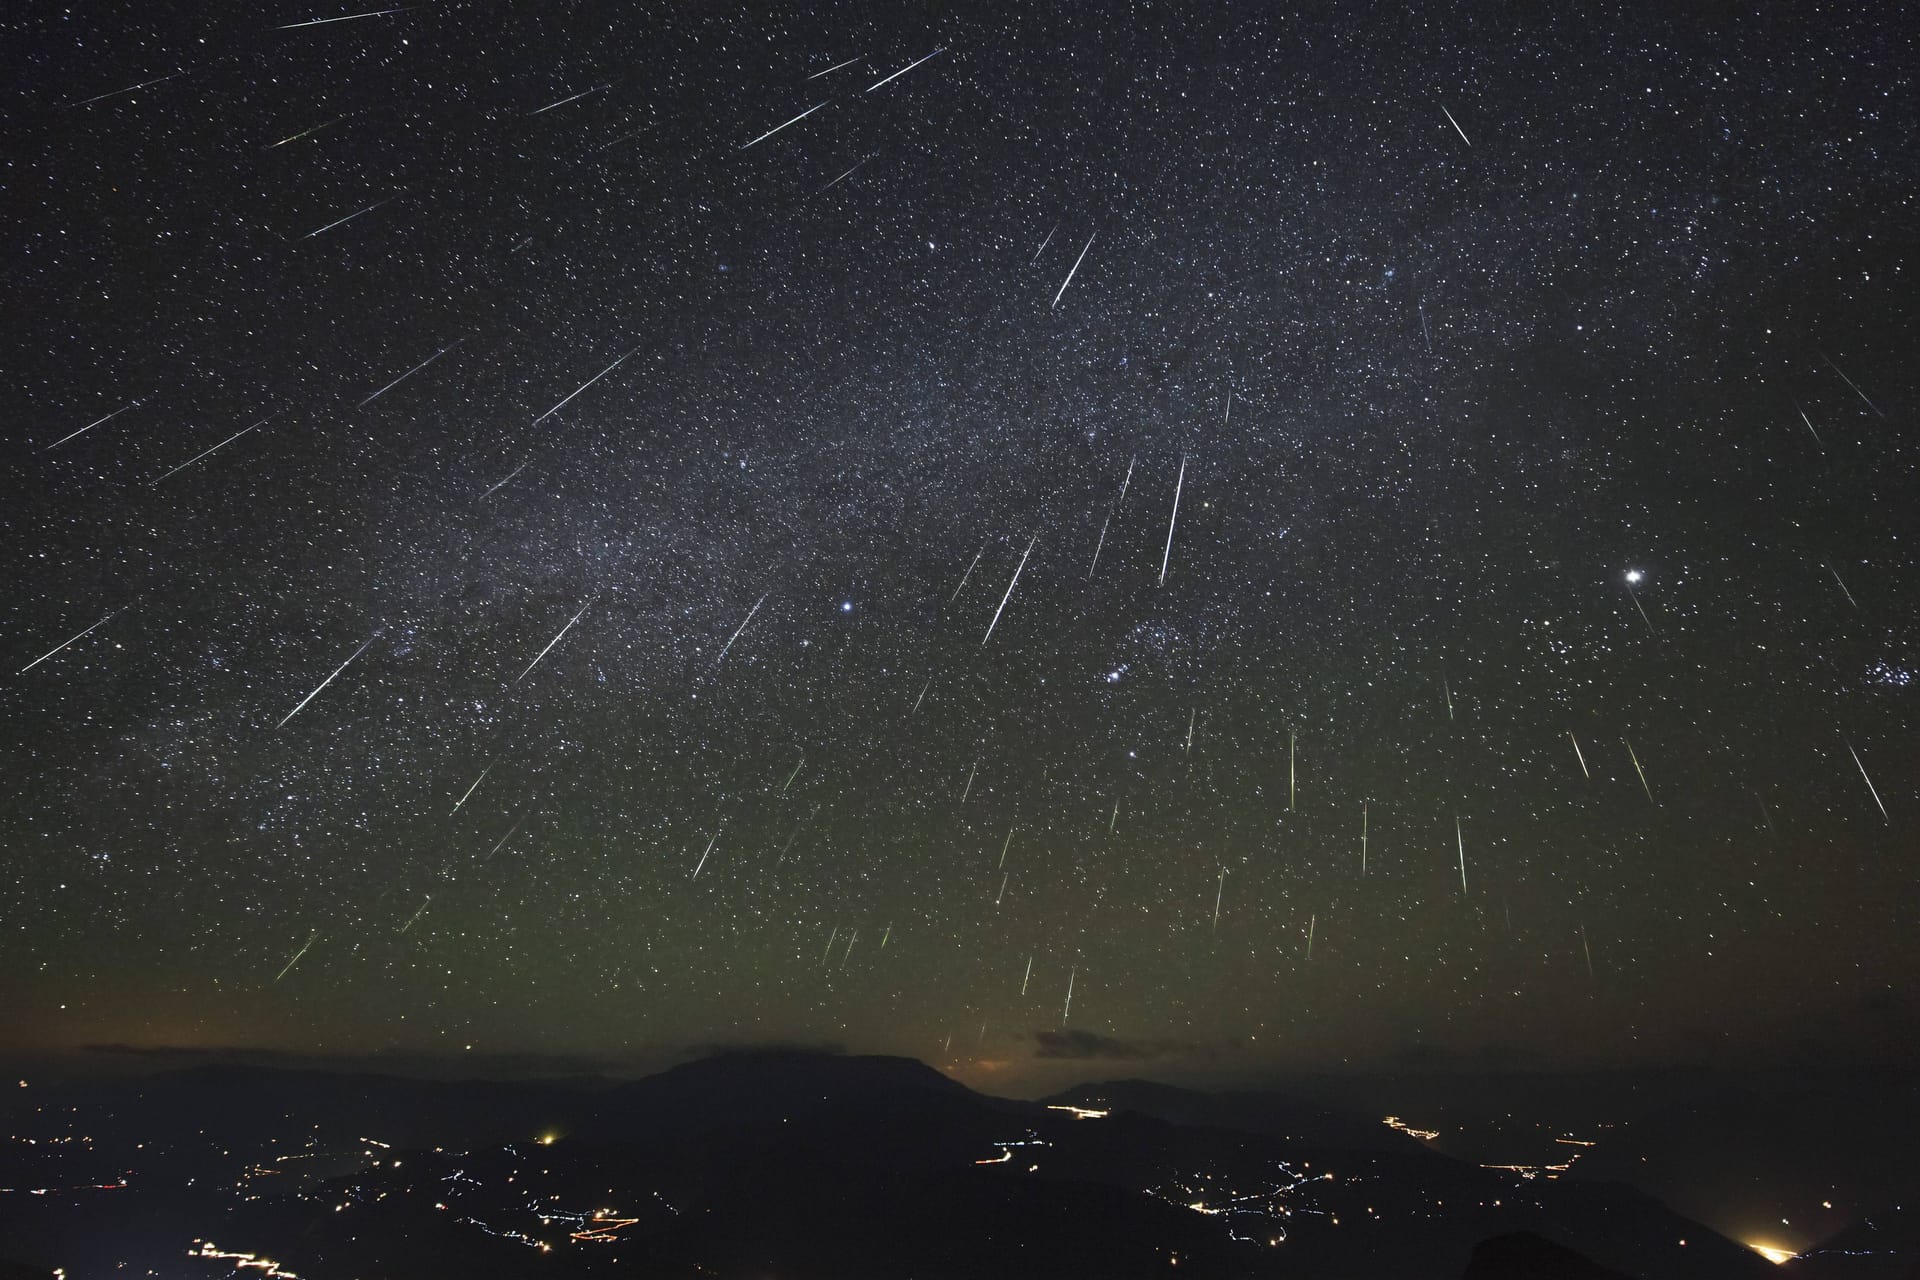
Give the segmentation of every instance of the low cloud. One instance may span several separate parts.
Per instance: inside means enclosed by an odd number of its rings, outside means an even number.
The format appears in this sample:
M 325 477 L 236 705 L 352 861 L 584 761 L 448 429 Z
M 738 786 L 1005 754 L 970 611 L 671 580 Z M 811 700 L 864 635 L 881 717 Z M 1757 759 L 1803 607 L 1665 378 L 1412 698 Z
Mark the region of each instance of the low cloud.
M 1032 1033 L 1036 1046 L 1034 1058 L 1054 1060 L 1098 1060 L 1136 1062 L 1170 1058 L 1214 1058 L 1223 1050 L 1238 1047 L 1232 1042 L 1214 1044 L 1171 1038 L 1132 1039 L 1102 1035 L 1087 1031 L 1038 1030 Z

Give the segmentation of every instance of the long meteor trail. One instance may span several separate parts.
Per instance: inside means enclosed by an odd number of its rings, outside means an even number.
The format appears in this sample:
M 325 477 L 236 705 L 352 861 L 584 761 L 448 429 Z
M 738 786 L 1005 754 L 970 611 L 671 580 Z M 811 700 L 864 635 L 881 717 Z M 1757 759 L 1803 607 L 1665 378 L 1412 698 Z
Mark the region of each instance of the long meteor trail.
M 369 648 L 377 637 L 378 632 L 371 636 L 330 674 L 277 723 L 276 729 L 281 728 L 296 715 L 362 654 Z
M 763 591 L 763 594 L 750 610 L 747 616 L 725 644 L 715 660 L 716 667 L 722 661 L 734 643 L 750 623 L 769 593 Z
M 39 452 L 49 451 L 104 423 L 137 406 L 142 402 L 136 399 L 106 415 L 80 428 L 41 448 Z
M 866 92 L 870 93 L 898 78 L 944 51 L 944 46 L 915 61 L 870 86 Z
M 363 408 L 381 397 L 393 388 L 427 367 L 460 343 L 457 342 L 441 349 L 428 358 L 394 379 L 361 401 L 355 408 Z
M 1037 533 L 1030 541 L 1029 546 L 1024 553 L 995 614 L 982 640 L 983 648 L 989 640 L 1023 570 L 1037 537 Z
M 226 439 L 155 478 L 149 485 L 156 485 L 218 451 L 271 420 L 280 410 L 274 412 L 235 433 Z
M 823 107 L 828 103 L 824 101 L 819 103 L 785 122 L 769 130 L 750 141 L 741 145 L 738 149 L 745 150 L 774 135 Z
M 1098 232 L 1094 232 L 1089 238 L 1056 294 L 1050 306 L 1050 310 L 1057 308 L 1059 302 L 1077 272 L 1079 266 L 1089 250 Z
M 107 614 L 93 624 L 72 636 L 20 669 L 16 674 L 22 674 L 59 653 L 66 648 L 80 640 L 125 610 L 126 605 Z
M 1158 585 L 1164 585 L 1176 523 L 1181 494 L 1183 489 L 1186 458 L 1183 456 L 1177 482 L 1169 528 Z
M 517 686 L 560 641 L 587 610 L 594 601 L 588 600 L 560 631 L 520 674 L 514 682 Z
M 618 358 L 612 363 L 577 388 L 532 422 L 531 426 L 538 426 L 563 408 L 573 399 L 616 369 L 640 349 L 636 346 Z
M 275 29 L 286 30 L 344 22 L 379 16 L 384 16 L 405 11 L 412 6 L 405 6 L 375 11 L 370 11 L 340 16 L 316 19 L 281 25 Z

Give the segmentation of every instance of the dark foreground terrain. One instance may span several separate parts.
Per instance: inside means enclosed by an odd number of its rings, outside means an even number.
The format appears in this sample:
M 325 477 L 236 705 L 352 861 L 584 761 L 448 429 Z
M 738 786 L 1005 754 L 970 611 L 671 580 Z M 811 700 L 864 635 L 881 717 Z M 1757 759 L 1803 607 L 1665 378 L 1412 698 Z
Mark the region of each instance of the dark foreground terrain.
M 451 1083 L 239 1067 L 202 1067 L 129 1082 L 9 1091 L 0 1199 L 0 1255 L 33 1274 L 211 1277 L 233 1274 L 325 1280 L 353 1277 L 680 1276 L 748 1277 L 973 1276 L 1638 1277 L 1642 1280 L 1734 1280 L 1783 1274 L 1774 1264 L 1623 1183 L 1539 1169 L 1490 1169 L 1443 1154 L 1370 1118 L 1311 1106 L 1271 1109 L 1260 1124 L 1228 1128 L 1205 1115 L 1204 1096 L 1140 1085 L 1090 1086 L 1042 1103 L 1015 1102 L 976 1094 L 917 1061 L 759 1052 L 708 1059 L 629 1084 Z M 1868 1279 L 1915 1274 L 1911 1232 L 1892 1217 L 1852 1225 L 1847 1237 L 1788 1265 L 1785 1274 Z

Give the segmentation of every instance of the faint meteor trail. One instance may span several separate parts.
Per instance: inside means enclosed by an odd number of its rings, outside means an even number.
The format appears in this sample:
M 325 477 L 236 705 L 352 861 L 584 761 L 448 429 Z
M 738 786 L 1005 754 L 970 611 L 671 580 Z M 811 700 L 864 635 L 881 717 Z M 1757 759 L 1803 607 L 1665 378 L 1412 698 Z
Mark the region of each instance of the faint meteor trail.
M 958 595 L 965 585 L 974 569 L 980 560 L 989 542 L 983 541 L 982 547 L 969 565 L 962 578 L 950 596 L 949 601 L 950 606 L 956 599 Z
M 450 813 L 456 813 L 466 802 L 481 784 L 494 766 L 493 763 L 489 763 L 453 807 Z
M 1021 992 L 1022 996 L 1026 995 L 1030 981 L 1032 968 L 1034 961 L 1034 956 L 1030 954 L 1022 984 Z
M 1309 963 L 1312 959 L 1317 921 L 1317 913 L 1311 913 L 1307 940 L 1306 959 Z
M 425 895 L 423 902 L 407 923 L 399 932 L 402 936 L 407 933 L 426 911 L 431 901 L 431 895 Z
M 1070 972 L 1070 978 L 1063 1013 L 1061 1026 L 1064 1030 L 1070 1015 L 1071 1002 L 1073 993 L 1075 980 L 1077 976 L 1077 966 L 1074 966 Z
M 821 964 L 825 965 L 830 955 L 832 945 L 837 938 L 837 925 L 832 928 L 827 944 L 823 952 Z
M 1638 573 L 1628 575 L 1626 587 L 1631 598 L 1644 623 L 1652 635 L 1658 635 L 1637 594 L 1633 588 L 1633 582 L 1638 575 Z
M 1183 754 L 1190 756 L 1194 733 L 1195 724 L 1197 717 L 1197 707 L 1192 707 L 1190 711 L 1189 729 L 1186 736 Z
M 364 408 L 398 385 L 430 365 L 448 351 L 458 346 L 459 341 L 441 349 L 364 399 L 357 405 L 356 409 Z
M 986 645 L 1015 587 L 1034 544 L 1037 539 L 1037 533 L 1030 541 L 1029 546 L 1024 553 L 995 614 L 983 638 L 982 645 Z
M 1056 294 L 1050 306 L 1050 310 L 1057 308 L 1059 302 L 1077 272 L 1079 266 L 1089 250 L 1097 233 L 1091 235 L 1082 250 Z
M 805 759 L 804 751 L 783 784 L 780 794 L 784 796 L 790 787 L 792 782 L 804 765 Z
M 276 729 L 282 727 L 303 709 L 307 705 L 370 646 L 378 636 L 377 631 L 317 686 L 276 724 Z
M 1176 487 L 1165 550 L 1158 584 L 1164 586 L 1177 519 L 1178 509 L 1183 488 L 1186 459 L 1183 455 Z
M 527 113 L 527 118 L 533 117 L 587 97 L 608 87 L 608 84 L 601 84 L 562 99 Z
M 944 46 L 911 63 L 872 85 L 865 91 L 869 93 L 891 82 L 944 51 Z
M 1584 759 L 1584 755 L 1573 733 L 1569 730 L 1568 735 L 1576 753 L 1577 759 L 1583 771 L 1584 777 L 1590 781 L 1591 775 Z
M 722 661 L 740 635 L 746 628 L 759 609 L 770 592 L 763 592 L 762 596 L 756 602 L 740 625 L 730 637 L 715 659 L 716 667 Z
M 532 671 L 571 629 L 591 606 L 594 600 L 590 599 L 577 612 L 516 678 L 513 683 L 516 685 L 525 679 Z
M 1806 427 L 1820 448 L 1824 450 L 1824 442 L 1813 425 L 1805 410 L 1800 406 L 1798 402 L 1794 401 L 1794 406 Z
M 524 813 L 513 825 L 496 843 L 482 861 L 484 867 L 520 830 L 525 820 Z
M 1368 836 L 1369 802 L 1363 801 L 1363 817 L 1361 837 L 1361 876 L 1365 876 L 1367 870 L 1368 850 Z
M 580 394 L 616 369 L 641 348 L 637 346 L 618 358 L 608 366 L 582 384 L 530 424 L 536 427 L 558 412 Z
M 910 714 L 917 714 L 931 683 L 931 677 L 928 677 L 914 703 Z
M 1844 733 L 1841 736 L 1865 782 L 1876 805 L 1883 817 L 1883 822 L 1890 822 L 1890 818 L 1879 795 L 1858 754 Z
M 273 981 L 276 985 L 306 953 L 318 936 L 317 931 L 312 933 L 307 941 L 293 956 L 276 976 Z
M 1216 935 L 1224 889 L 1224 881 L 1227 871 L 1223 866 L 1219 876 L 1216 893 L 1216 901 L 1212 918 L 1212 930 Z
M 823 192 L 833 187 L 856 171 L 874 157 L 868 156 L 857 162 L 821 187 L 816 194 Z
M 783 123 L 774 127 L 750 141 L 741 145 L 738 149 L 745 150 L 774 135 L 823 107 L 828 104 L 824 101 L 811 107 Z
M 1864 392 L 1833 360 L 1825 351 L 1821 350 L 1822 357 L 1833 371 L 1848 385 L 1867 407 L 1879 417 L 1885 419 L 1885 415 Z
M 809 81 L 820 78 L 854 63 L 865 55 L 861 54 L 829 67 L 822 71 L 814 73 L 805 78 Z
M 480 495 L 480 499 L 485 499 L 517 477 L 530 463 L 531 457 L 525 460 L 499 481 L 492 485 Z
M 696 880 L 716 842 L 720 829 L 716 828 L 692 874 L 689 881 Z
M 188 71 L 185 70 L 154 78 L 129 87 L 107 92 L 68 104 L 69 108 L 84 106 L 111 98 L 133 93 L 150 86 L 186 75 Z
M 302 236 L 301 240 L 314 238 L 383 206 L 398 197 L 390 196 L 337 219 Z
M 275 29 L 286 30 L 350 21 L 379 16 L 384 16 L 405 11 L 413 6 L 404 6 L 375 11 L 369 11 L 358 13 L 310 20 L 280 25 Z
M 279 414 L 281 410 L 276 411 L 235 433 L 226 439 L 155 478 L 148 485 L 156 485 L 218 451 L 261 426 Z
M 83 638 L 121 613 L 129 606 L 123 606 L 104 616 L 88 627 L 77 633 L 19 669 L 16 675 L 24 674 Z
M 1578 926 L 1589 976 L 1590 980 L 1594 979 L 1594 968 L 1590 949 L 1583 921 Z
M 1623 737 L 1622 741 L 1627 747 L 1632 762 L 1643 787 L 1643 791 L 1649 800 L 1650 804 L 1658 805 L 1652 796 L 1643 770 L 1630 741 Z
M 80 428 L 41 448 L 38 452 L 47 452 L 116 417 L 128 410 L 139 405 L 143 402 L 137 399 Z
M 1010 878 L 1010 872 L 1003 872 L 1003 880 L 995 900 L 995 907 L 1000 906 L 1003 900 L 1005 889 Z
M 1471 148 L 1471 143 L 1464 131 L 1443 102 L 1441 108 L 1449 122 L 1466 144 Z
M 1456 838 L 1458 850 L 1460 875 L 1464 897 L 1468 892 L 1467 880 L 1464 853 L 1464 843 L 1460 819 L 1455 814 Z
M 1087 575 L 1088 581 L 1092 578 L 1097 565 L 1111 518 L 1111 513 L 1103 522 Z
M 1030 261 L 1030 266 L 1035 264 L 1040 256 L 1051 241 L 1058 229 L 1058 222 L 1051 228 Z
M 970 793 L 977 770 L 977 759 L 970 768 L 968 779 L 963 790 L 963 794 L 960 800 L 960 804 L 964 805 Z
M 1127 492 L 1137 459 L 1137 455 L 1130 457 L 1128 467 L 1124 477 L 1122 486 L 1115 504 L 1116 511 L 1123 503 Z
M 311 127 L 300 132 L 264 146 L 261 150 L 268 150 L 275 149 L 329 128 L 357 113 L 348 113 Z
M 1829 564 L 1822 564 L 1833 577 L 1851 606 L 1858 611 L 1859 606 L 1844 581 L 1835 569 Z
M 1015 831 L 1015 827 L 1010 825 L 1007 835 L 1003 843 L 1003 848 L 996 869 L 1004 869 L 1008 850 L 1010 846 L 1011 839 Z

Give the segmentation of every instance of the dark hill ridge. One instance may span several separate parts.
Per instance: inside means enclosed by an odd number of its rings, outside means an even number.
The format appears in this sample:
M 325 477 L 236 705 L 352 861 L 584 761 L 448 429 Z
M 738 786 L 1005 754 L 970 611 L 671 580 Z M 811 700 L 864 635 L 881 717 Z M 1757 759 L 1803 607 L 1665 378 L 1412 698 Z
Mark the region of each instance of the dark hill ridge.
M 1087 1088 L 1065 1096 L 1118 1108 L 1103 1119 L 978 1094 L 914 1060 L 780 1051 L 724 1054 L 621 1085 L 460 1083 L 225 1067 L 167 1074 L 104 1092 L 75 1112 L 10 1113 L 19 1123 L 75 1123 L 112 1141 L 37 1147 L 39 1185 L 79 1186 L 125 1172 L 125 1191 L 82 1192 L 0 1204 L 0 1254 L 57 1261 L 73 1274 L 109 1273 L 140 1258 L 176 1256 L 196 1237 L 271 1256 L 306 1280 L 332 1280 L 405 1271 L 512 1277 L 616 1274 L 745 1277 L 1164 1275 L 1177 1258 L 1181 1274 L 1372 1279 L 1459 1276 L 1487 1237 L 1528 1230 L 1639 1280 L 1758 1280 L 1774 1270 L 1756 1255 L 1623 1185 L 1523 1180 L 1437 1154 L 1365 1120 L 1265 1097 L 1268 1132 L 1214 1124 L 1247 1098 L 1216 1098 L 1134 1081 Z M 620 1225 L 596 1235 L 594 1209 L 615 1209 Z

